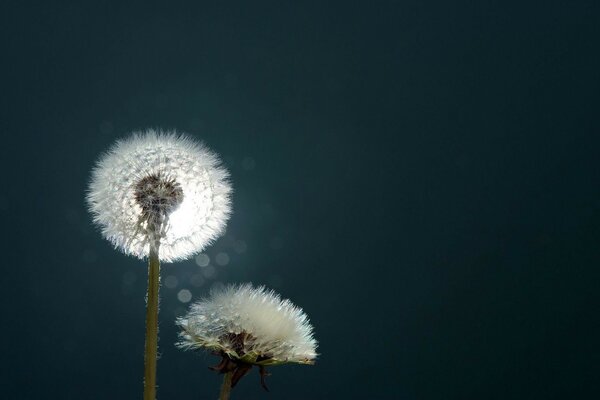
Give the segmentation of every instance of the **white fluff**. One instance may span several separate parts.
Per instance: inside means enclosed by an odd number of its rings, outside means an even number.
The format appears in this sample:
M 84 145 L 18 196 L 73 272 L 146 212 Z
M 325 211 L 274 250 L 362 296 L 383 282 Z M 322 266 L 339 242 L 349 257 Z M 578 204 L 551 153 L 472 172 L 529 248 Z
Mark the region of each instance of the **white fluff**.
M 221 165 L 219 158 L 212 151 L 188 137 L 172 132 L 165 133 L 153 129 L 135 133 L 129 138 L 117 141 L 100 159 L 93 171 L 87 198 L 87 202 L 95 223 L 101 228 L 103 236 L 117 248 L 125 253 L 141 258 L 148 256 L 149 250 L 148 234 L 140 227 L 140 215 L 142 211 L 134 196 L 134 186 L 145 177 L 156 173 L 175 180 L 183 189 L 183 201 L 169 216 L 160 241 L 159 258 L 164 261 L 173 261 L 187 258 L 200 251 L 207 245 L 222 234 L 231 211 L 229 174 Z
M 313 329 L 305 313 L 288 300 L 281 299 L 279 295 L 263 286 L 256 288 L 249 284 L 230 286 L 220 290 L 213 290 L 210 297 L 193 304 L 186 316 L 177 320 L 177 324 L 183 329 L 180 334 L 181 340 L 177 345 L 184 349 L 194 349 L 205 348 L 211 350 L 222 351 L 234 359 L 242 359 L 246 362 L 262 365 L 273 365 L 291 362 L 305 364 L 312 364 L 316 356 L 317 343 L 313 336 Z M 231 334 L 250 334 L 244 342 L 242 351 L 236 351 L 228 338 Z

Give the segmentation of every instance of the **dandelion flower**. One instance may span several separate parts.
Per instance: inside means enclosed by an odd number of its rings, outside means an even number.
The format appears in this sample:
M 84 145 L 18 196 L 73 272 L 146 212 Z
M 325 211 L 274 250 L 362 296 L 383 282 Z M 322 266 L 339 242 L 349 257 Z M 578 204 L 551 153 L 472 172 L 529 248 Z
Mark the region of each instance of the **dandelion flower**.
M 208 149 L 185 136 L 153 130 L 148 130 L 119 141 L 100 159 L 92 173 L 92 177 L 87 196 L 87 201 L 95 223 L 101 227 L 102 233 L 117 249 L 139 258 L 148 258 L 148 279 L 144 381 L 144 400 L 155 400 L 158 333 L 158 297 L 160 277 L 160 260 L 169 261 L 184 259 L 200 251 L 222 233 L 230 213 L 230 188 L 227 171 L 221 167 L 218 157 Z
M 98 162 L 93 172 L 87 197 L 87 201 L 95 223 L 101 227 L 103 236 L 124 253 L 141 258 L 148 257 L 151 246 L 160 241 L 160 259 L 166 262 L 185 259 L 202 250 L 208 244 L 222 234 L 231 210 L 230 199 L 231 188 L 228 179 L 228 172 L 221 166 L 218 157 L 204 146 L 183 135 L 149 130 L 116 142 Z
M 266 374 L 265 367 L 288 363 L 313 364 L 316 357 L 316 341 L 313 336 L 313 329 L 305 313 L 288 300 L 281 299 L 279 295 L 263 286 L 256 288 L 249 284 L 243 284 L 212 291 L 210 297 L 193 304 L 187 315 L 177 320 L 177 324 L 181 327 L 180 340 L 177 344 L 181 349 L 206 349 L 222 357 L 220 364 L 212 368 L 220 373 L 229 374 L 232 388 L 255 365 L 260 368 L 261 383 L 265 389 L 264 378 Z

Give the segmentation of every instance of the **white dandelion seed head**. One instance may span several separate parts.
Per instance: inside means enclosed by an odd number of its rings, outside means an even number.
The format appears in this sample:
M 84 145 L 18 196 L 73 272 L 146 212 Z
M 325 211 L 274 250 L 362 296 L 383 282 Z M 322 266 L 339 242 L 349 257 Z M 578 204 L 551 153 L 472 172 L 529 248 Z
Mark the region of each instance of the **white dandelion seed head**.
M 246 363 L 264 366 L 288 363 L 313 364 L 317 355 L 316 351 L 317 343 L 313 336 L 313 329 L 305 313 L 288 300 L 280 298 L 278 294 L 262 286 L 256 288 L 249 284 L 229 286 L 212 291 L 210 297 L 194 303 L 186 316 L 178 319 L 177 323 L 182 329 L 178 346 L 183 349 L 205 349 L 223 352 L 233 359 L 240 360 Z
M 87 195 L 87 202 L 94 221 L 101 229 L 103 236 L 124 253 L 140 258 L 147 257 L 152 243 L 159 239 L 159 259 L 168 262 L 187 258 L 200 251 L 222 234 L 231 211 L 229 175 L 215 153 L 185 135 L 151 129 L 144 132 L 138 132 L 127 138 L 116 142 L 98 161 L 93 171 Z

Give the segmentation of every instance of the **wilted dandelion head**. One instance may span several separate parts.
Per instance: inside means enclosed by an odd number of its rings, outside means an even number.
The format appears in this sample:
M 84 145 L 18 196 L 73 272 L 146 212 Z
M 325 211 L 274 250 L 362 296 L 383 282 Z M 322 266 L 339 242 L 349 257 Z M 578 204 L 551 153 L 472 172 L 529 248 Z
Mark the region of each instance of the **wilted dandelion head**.
M 264 379 L 264 367 L 288 363 L 313 364 L 316 357 L 316 341 L 313 336 L 313 329 L 305 313 L 288 300 L 282 299 L 274 292 L 263 287 L 255 288 L 249 284 L 226 287 L 222 289 L 212 291 L 210 297 L 192 304 L 187 315 L 177 320 L 177 324 L 182 328 L 178 347 L 185 349 L 208 349 L 222 356 L 222 362 L 213 369 L 223 373 L 234 371 L 232 386 L 248 372 L 253 365 L 258 365 Z
M 204 146 L 183 135 L 152 130 L 136 133 L 126 139 L 117 141 L 100 159 L 93 171 L 87 198 L 87 202 L 95 223 L 99 225 L 105 238 L 112 242 L 115 247 L 127 254 L 142 258 L 148 256 L 151 246 L 159 247 L 159 258 L 164 261 L 184 259 L 200 251 L 222 233 L 231 210 L 230 197 L 231 189 L 228 179 L 228 173 L 222 166 L 217 156 Z

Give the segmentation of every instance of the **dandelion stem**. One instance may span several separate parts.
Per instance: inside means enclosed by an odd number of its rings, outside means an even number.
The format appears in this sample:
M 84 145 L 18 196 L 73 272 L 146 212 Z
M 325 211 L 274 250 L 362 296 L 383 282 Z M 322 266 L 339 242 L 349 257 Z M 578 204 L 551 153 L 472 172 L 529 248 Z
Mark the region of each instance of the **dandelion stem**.
M 225 372 L 224 376 L 220 394 L 219 399 L 220 400 L 229 400 L 230 396 L 231 386 L 232 381 L 233 371 L 231 371 L 226 373 Z
M 160 276 L 160 264 L 158 254 L 158 245 L 154 249 L 152 245 L 149 254 L 148 279 L 147 299 L 146 322 L 145 362 L 144 375 L 144 400 L 155 400 L 156 396 L 156 377 L 157 355 L 158 329 L 158 299 Z

